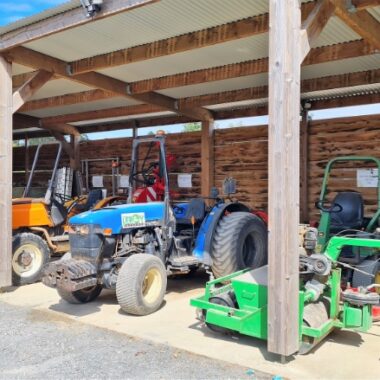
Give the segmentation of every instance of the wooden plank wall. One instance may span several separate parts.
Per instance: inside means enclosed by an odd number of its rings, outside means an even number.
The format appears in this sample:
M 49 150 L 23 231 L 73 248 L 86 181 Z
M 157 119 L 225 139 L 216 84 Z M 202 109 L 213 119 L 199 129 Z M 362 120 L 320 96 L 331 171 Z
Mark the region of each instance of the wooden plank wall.
M 233 197 L 249 204 L 253 208 L 267 210 L 267 126 L 254 126 L 219 130 L 215 130 L 215 183 L 221 193 L 222 182 L 225 177 L 232 176 L 237 180 L 238 193 Z M 336 156 L 352 154 L 359 155 L 370 155 L 380 157 L 380 115 L 315 121 L 310 121 L 309 134 L 309 213 L 310 219 L 317 220 L 319 215 L 314 206 L 319 194 L 324 169 L 328 160 Z M 199 195 L 201 166 L 200 159 L 200 132 L 167 134 L 167 152 L 176 156 L 176 161 L 170 173 L 171 188 L 178 193 L 181 199 Z M 121 161 L 120 174 L 128 174 L 131 151 L 131 138 L 90 141 L 81 143 L 81 156 L 89 158 L 119 157 Z M 352 165 L 346 165 L 339 170 L 333 171 L 330 183 L 331 190 L 357 190 L 361 191 L 368 206 L 366 212 L 373 210 L 376 204 L 376 191 L 372 189 L 357 189 L 356 184 L 356 167 Z M 179 173 L 193 173 L 193 189 L 177 189 L 177 177 Z M 14 170 L 22 170 L 24 166 L 24 148 L 14 148 Z M 110 163 L 91 164 L 91 175 L 111 173 Z M 44 166 L 49 167 L 53 158 L 53 152 L 47 152 Z M 14 183 L 23 183 L 24 175 L 14 176 Z M 105 183 L 110 190 L 110 181 L 105 177 Z M 158 160 L 153 155 L 147 162 Z M 31 148 L 31 158 L 35 150 Z M 141 152 L 143 157 L 145 151 L 144 147 Z M 40 182 L 47 182 L 46 178 Z

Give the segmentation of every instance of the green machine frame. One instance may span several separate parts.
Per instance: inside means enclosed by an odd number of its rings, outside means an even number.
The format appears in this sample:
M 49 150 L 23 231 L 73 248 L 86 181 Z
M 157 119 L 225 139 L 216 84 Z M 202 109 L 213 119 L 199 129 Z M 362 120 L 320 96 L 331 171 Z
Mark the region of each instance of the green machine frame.
M 333 330 L 345 328 L 366 331 L 372 326 L 372 304 L 378 302 L 379 296 L 375 293 L 369 293 L 363 288 L 362 293 L 365 297 L 369 295 L 369 301 L 359 302 L 345 299 L 341 293 L 341 270 L 337 267 L 336 263 L 343 247 L 348 246 L 376 248 L 380 248 L 380 240 L 376 239 L 339 237 L 332 237 L 329 242 L 325 253 L 315 255 L 323 258 L 331 265 L 327 275 L 314 277 L 323 283 L 323 291 L 319 293 L 313 287 L 307 288 L 301 277 L 299 296 L 299 330 L 300 348 L 299 353 L 307 353 Z M 198 309 L 200 318 L 213 330 L 223 332 L 232 331 L 261 339 L 267 339 L 268 326 L 267 313 L 267 293 L 266 274 L 267 266 L 252 270 L 246 269 L 218 279 L 208 282 L 203 296 L 191 300 L 190 304 Z M 306 308 L 317 314 L 323 307 L 326 319 L 315 318 L 316 323 L 305 323 L 305 312 Z M 233 293 L 235 302 L 233 307 L 215 302 L 218 297 Z M 263 277 L 264 281 L 250 280 L 257 274 L 257 278 Z M 322 301 L 328 300 L 327 307 Z M 312 308 L 307 305 L 314 304 Z
M 365 163 L 372 162 L 377 166 L 378 172 L 377 202 L 377 210 L 366 226 L 365 231 L 369 232 L 373 232 L 377 225 L 377 222 L 380 216 L 380 160 L 370 156 L 341 156 L 333 159 L 329 161 L 325 169 L 321 191 L 317 204 L 322 205 L 321 216 L 318 229 L 318 240 L 317 251 L 321 252 L 325 251 L 329 240 L 331 236 L 330 231 L 331 212 L 334 212 L 334 205 L 331 205 L 330 210 L 323 209 L 323 205 L 326 203 L 326 199 L 330 174 L 332 169 L 335 164 L 343 162 L 361 162 Z

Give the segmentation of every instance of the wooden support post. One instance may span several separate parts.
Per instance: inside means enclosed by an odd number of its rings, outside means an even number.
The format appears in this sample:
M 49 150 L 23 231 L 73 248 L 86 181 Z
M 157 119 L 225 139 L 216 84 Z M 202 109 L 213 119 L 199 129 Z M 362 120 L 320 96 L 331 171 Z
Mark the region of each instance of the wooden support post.
M 25 183 L 29 182 L 28 181 L 29 173 L 29 168 L 30 164 L 29 159 L 29 141 L 27 133 L 25 136 Z
M 300 78 L 301 50 L 300 46 L 301 28 L 301 17 L 299 0 L 278 1 L 270 0 L 269 67 L 269 200 L 269 262 L 268 285 L 268 351 L 288 357 L 299 349 L 299 266 L 298 243 L 299 205 L 299 153 Z
M 302 112 L 302 116 L 300 134 L 300 219 L 302 223 L 309 223 L 308 202 L 308 160 L 309 138 L 308 132 L 309 125 L 308 114 L 308 110 L 304 105 Z
M 12 64 L 7 61 L 0 55 L 0 232 L 0 288 L 6 287 L 12 285 L 12 191 L 12 140 L 12 116 L 13 112 L 12 105 Z
M 72 149 L 73 154 L 70 158 L 70 167 L 75 170 L 80 170 L 80 144 L 79 146 L 80 140 L 80 135 L 71 135 L 70 137 L 70 141 Z
M 201 146 L 201 194 L 205 197 L 209 197 L 211 189 L 214 185 L 214 123 L 213 119 L 208 121 L 202 121 Z

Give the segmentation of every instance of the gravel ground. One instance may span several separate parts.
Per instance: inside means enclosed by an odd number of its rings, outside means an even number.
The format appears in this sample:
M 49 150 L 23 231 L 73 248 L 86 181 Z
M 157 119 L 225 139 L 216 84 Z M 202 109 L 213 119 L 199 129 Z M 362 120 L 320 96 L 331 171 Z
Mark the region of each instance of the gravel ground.
M 16 307 L 0 302 L 0 379 L 103 379 L 107 378 L 158 379 L 271 379 L 271 376 L 246 368 L 198 356 L 163 345 L 156 344 L 76 322 L 69 319 L 52 314 L 25 308 Z

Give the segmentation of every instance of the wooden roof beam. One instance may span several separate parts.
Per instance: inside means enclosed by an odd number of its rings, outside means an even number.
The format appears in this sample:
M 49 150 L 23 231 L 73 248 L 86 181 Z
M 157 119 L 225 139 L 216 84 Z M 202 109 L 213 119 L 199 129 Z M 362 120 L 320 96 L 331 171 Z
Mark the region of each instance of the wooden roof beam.
M 13 114 L 29 99 L 46 83 L 49 81 L 53 74 L 50 72 L 43 70 L 39 70 L 32 75 L 26 82 L 13 93 Z
M 380 23 L 369 13 L 365 9 L 361 10 L 355 10 L 351 13 L 347 8 L 347 1 L 343 0 L 328 0 L 332 3 L 336 5 L 335 14 L 360 36 L 374 47 L 380 50 Z
M 268 72 L 268 57 L 262 59 L 254 60 L 222 66 L 204 69 L 161 77 L 148 79 L 131 83 L 130 86 L 130 92 L 135 95 L 155 90 L 156 91 L 185 86 L 246 76 Z M 363 40 L 349 42 L 321 47 L 312 49 L 303 62 L 303 66 L 340 60 L 378 53 L 377 49 L 373 47 Z
M 5 53 L 7 59 L 13 62 L 37 69 L 43 69 L 66 79 L 72 80 L 86 85 L 92 87 L 112 92 L 116 95 L 162 107 L 163 109 L 188 116 L 197 120 L 212 120 L 212 113 L 207 110 L 198 108 L 190 109 L 179 109 L 176 99 L 151 91 L 147 91 L 147 93 L 135 95 L 129 92 L 130 85 L 127 83 L 96 72 L 90 72 L 73 76 L 68 75 L 66 62 L 50 56 L 22 47 L 17 47 Z
M 307 18 L 302 24 L 301 29 L 301 62 L 305 58 L 308 53 L 315 42 L 333 14 L 335 7 L 329 0 L 318 0 L 314 8 Z
M 359 86 L 367 84 L 380 83 L 380 69 L 375 69 L 362 72 L 342 74 L 318 78 L 307 79 L 301 82 L 301 88 L 302 92 L 312 92 L 338 88 Z M 44 124 L 52 125 L 66 123 L 117 117 L 123 117 L 154 113 L 162 111 L 160 107 L 144 104 L 141 105 L 118 107 L 92 111 L 49 117 L 42 119 Z M 268 97 L 268 86 L 256 87 L 236 90 L 213 94 L 209 94 L 179 99 L 178 102 L 180 108 L 186 108 L 190 109 L 194 108 L 226 103 L 230 103 L 248 100 L 259 99 L 264 99 Z M 196 120 L 193 117 L 189 120 Z M 66 95 L 61 97 L 66 98 Z
M 108 0 L 103 2 L 101 11 L 97 13 L 94 17 L 87 18 L 84 9 L 80 6 L 75 8 L 58 14 L 29 25 L 27 25 L 0 35 L 0 51 L 2 51 L 60 32 L 97 20 L 98 20 L 131 10 L 141 6 L 157 2 L 158 0 Z

